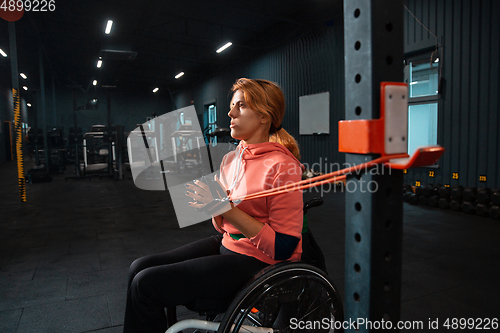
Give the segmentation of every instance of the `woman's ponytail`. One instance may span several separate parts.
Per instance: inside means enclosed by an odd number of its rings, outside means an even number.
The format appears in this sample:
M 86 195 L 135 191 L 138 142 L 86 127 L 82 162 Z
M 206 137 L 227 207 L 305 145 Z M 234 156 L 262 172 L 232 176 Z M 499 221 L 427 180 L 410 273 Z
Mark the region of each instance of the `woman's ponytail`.
M 270 136 L 270 142 L 276 142 L 281 144 L 287 148 L 299 161 L 300 159 L 300 153 L 299 149 L 298 144 L 294 137 L 288 133 L 285 129 L 281 128 L 274 133 Z

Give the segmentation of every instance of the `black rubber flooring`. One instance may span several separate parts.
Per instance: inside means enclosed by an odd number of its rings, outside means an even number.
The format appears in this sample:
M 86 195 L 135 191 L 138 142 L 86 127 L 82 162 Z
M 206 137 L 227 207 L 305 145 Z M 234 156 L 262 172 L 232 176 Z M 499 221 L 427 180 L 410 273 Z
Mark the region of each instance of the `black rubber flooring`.
M 127 270 L 132 261 L 141 256 L 168 250 L 189 242 L 216 233 L 209 221 L 181 229 L 177 225 L 174 210 L 167 192 L 142 191 L 136 188 L 128 175 L 120 181 L 107 178 L 86 180 L 65 180 L 64 175 L 55 175 L 50 183 L 27 184 L 27 203 L 20 202 L 17 184 L 17 171 L 14 161 L 0 165 L 0 333 L 62 332 L 92 332 L 109 333 L 122 332 Z M 448 318 L 498 318 L 500 306 L 500 223 L 489 219 L 426 207 L 405 205 L 402 281 L 401 319 L 427 322 L 437 319 L 442 323 Z M 344 282 L 344 193 L 338 192 L 325 195 L 325 205 L 310 211 L 309 219 L 316 238 L 325 253 L 329 273 L 343 294 Z M 316 197 L 318 193 L 304 193 L 306 199 Z M 427 330 L 422 331 L 447 331 L 442 326 L 440 330 Z M 65 175 L 73 174 L 70 166 Z

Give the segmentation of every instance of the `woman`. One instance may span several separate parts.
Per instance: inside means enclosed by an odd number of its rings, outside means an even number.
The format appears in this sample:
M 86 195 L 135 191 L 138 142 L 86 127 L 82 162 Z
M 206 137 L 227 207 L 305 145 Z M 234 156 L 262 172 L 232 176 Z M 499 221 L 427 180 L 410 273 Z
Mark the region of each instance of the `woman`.
M 124 326 L 124 332 L 164 332 L 167 328 L 164 308 L 188 303 L 199 297 L 206 298 L 219 298 L 232 297 L 252 276 L 265 267 L 283 260 L 300 259 L 302 222 L 302 192 L 296 191 L 269 197 L 246 200 L 212 219 L 215 228 L 220 234 L 184 246 L 166 253 L 148 256 L 136 260 L 130 267 Z M 236 154 L 224 159 L 221 168 L 221 182 L 233 198 L 242 193 L 250 194 L 300 181 L 302 173 L 299 151 L 296 140 L 281 127 L 285 109 L 283 93 L 277 85 L 267 80 L 254 80 L 242 78 L 236 81 L 232 88 L 233 95 L 228 115 L 231 119 L 231 136 L 240 141 Z M 201 198 L 192 192 L 191 197 L 199 202 Z

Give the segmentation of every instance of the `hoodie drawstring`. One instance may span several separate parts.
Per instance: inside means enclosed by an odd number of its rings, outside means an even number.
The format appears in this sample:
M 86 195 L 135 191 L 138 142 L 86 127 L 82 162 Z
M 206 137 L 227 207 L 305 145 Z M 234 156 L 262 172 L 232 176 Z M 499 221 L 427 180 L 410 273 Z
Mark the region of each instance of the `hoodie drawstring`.
M 239 176 L 240 172 L 240 168 L 242 161 L 242 156 L 244 152 L 248 147 L 245 147 L 241 152 L 238 157 L 236 162 L 237 164 L 236 168 L 233 169 L 232 181 L 230 187 L 229 185 L 228 191 L 232 191 L 236 185 L 237 184 L 237 180 Z M 240 149 L 240 147 L 237 148 Z

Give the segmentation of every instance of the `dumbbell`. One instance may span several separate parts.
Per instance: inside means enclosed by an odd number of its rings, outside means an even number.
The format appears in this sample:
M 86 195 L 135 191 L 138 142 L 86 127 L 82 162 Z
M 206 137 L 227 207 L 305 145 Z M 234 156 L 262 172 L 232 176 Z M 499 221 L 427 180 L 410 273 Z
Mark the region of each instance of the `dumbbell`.
M 423 195 L 419 197 L 419 199 L 418 204 L 423 205 L 428 205 L 428 199 L 430 199 L 426 196 Z
M 493 219 L 500 220 L 500 207 L 497 205 L 492 205 L 489 210 L 489 216 Z
M 460 201 L 462 200 L 462 194 L 464 190 L 464 188 L 463 187 L 459 185 L 454 185 L 450 192 L 450 195 L 453 200 Z
M 440 208 L 445 209 L 450 209 L 450 200 L 447 198 L 439 198 L 438 204 Z
M 414 193 L 419 197 L 424 195 L 424 191 L 425 187 L 423 186 L 417 186 L 415 189 Z
M 484 217 L 488 217 L 489 215 L 489 210 L 491 206 L 491 204 L 489 204 L 477 203 L 475 207 L 476 214 L 479 216 Z
M 420 199 L 423 198 L 423 191 L 424 187 L 422 186 L 418 186 L 414 188 L 414 193 L 410 193 L 410 195 L 408 195 L 408 202 L 413 205 L 416 205 L 420 203 Z
M 491 196 L 490 199 L 493 205 L 496 206 L 500 206 L 500 191 L 494 191 Z
M 409 197 L 412 193 L 413 195 L 413 190 L 411 186 L 412 185 L 405 185 L 407 184 L 403 185 L 403 198 L 404 202 L 409 202 Z
M 442 186 L 438 189 L 439 195 L 442 199 L 443 198 L 449 199 L 450 197 L 451 188 L 449 187 Z
M 451 200 L 449 204 L 450 208 L 453 211 L 457 211 L 455 212 L 461 211 L 462 208 L 461 207 L 460 201 L 456 200 Z
M 464 189 L 463 194 L 462 192 L 463 200 L 466 202 L 472 202 L 476 201 L 477 195 L 477 189 L 472 187 L 466 187 L 468 188 Z
M 439 206 L 439 202 L 440 198 L 438 195 L 433 195 L 429 198 L 428 199 L 428 205 L 432 207 L 437 207 Z
M 436 186 L 435 184 L 433 191 L 433 195 L 437 195 L 437 196 L 441 195 L 439 193 L 440 188 L 444 187 L 443 186 L 442 184 L 437 184 Z
M 419 197 L 414 193 L 410 193 L 410 195 L 408 197 L 408 201 L 410 204 L 417 205 L 419 202 Z
M 463 201 L 461 205 L 461 208 L 464 213 L 471 214 L 475 214 L 475 203 L 474 203 L 467 201 Z
M 422 193 L 425 197 L 429 198 L 433 195 L 434 187 L 432 184 L 428 184 L 424 187 L 423 188 Z
M 413 189 L 411 185 L 406 184 L 404 185 L 403 186 L 403 193 L 409 192 L 413 193 Z
M 490 203 L 491 193 L 491 189 L 487 188 L 481 188 L 477 190 L 476 198 L 477 198 L 478 203 L 482 204 L 486 204 Z

